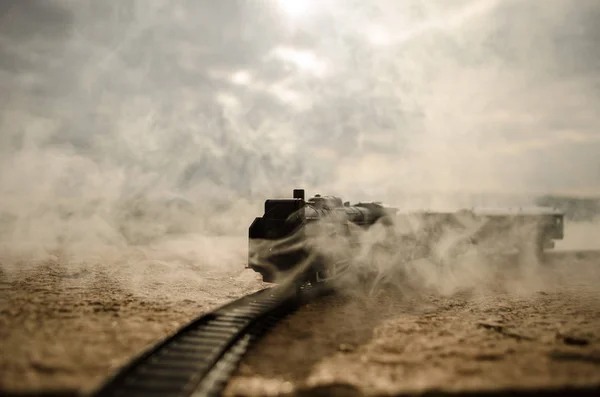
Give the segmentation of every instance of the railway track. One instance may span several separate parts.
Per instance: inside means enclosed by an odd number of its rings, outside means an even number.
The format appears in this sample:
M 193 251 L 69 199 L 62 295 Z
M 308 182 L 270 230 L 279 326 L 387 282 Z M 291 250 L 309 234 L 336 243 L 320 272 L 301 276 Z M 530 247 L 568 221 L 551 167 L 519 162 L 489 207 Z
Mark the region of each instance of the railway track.
M 279 287 L 267 288 L 241 298 L 197 318 L 173 334 L 141 354 L 114 375 L 91 395 L 95 397 L 155 397 L 216 396 L 220 395 L 244 354 L 254 342 L 281 319 L 312 299 L 330 292 L 327 287 L 306 285 L 298 289 Z

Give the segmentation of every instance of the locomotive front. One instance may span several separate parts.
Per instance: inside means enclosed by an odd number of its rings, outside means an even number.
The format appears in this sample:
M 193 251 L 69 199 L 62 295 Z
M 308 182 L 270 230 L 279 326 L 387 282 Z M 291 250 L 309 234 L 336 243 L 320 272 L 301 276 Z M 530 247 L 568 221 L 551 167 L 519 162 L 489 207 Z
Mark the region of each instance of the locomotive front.
M 342 238 L 347 242 L 354 241 L 353 231 L 357 228 L 365 229 L 379 222 L 389 225 L 393 223 L 396 210 L 375 202 L 355 204 L 351 206 L 349 202 L 343 203 L 340 197 L 316 195 L 306 201 L 304 189 L 295 189 L 291 199 L 266 199 L 264 206 L 264 215 L 254 220 L 249 228 L 249 244 L 248 267 L 261 274 L 264 282 L 278 282 L 288 279 L 316 282 L 330 278 L 339 262 L 329 260 L 310 243 L 316 238 L 329 237 L 333 234 Z

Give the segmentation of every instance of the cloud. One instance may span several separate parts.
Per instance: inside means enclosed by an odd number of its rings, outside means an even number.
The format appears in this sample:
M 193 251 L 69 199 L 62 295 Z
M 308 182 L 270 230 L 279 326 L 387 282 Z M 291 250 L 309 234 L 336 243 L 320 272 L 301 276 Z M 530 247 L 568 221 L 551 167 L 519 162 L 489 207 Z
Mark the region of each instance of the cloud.
M 277 1 L 253 2 L 131 1 L 109 2 L 54 0 L 2 3 L 0 11 L 0 88 L 2 92 L 0 116 L 0 196 L 3 200 L 2 212 L 31 225 L 14 234 L 22 237 L 34 228 L 40 212 L 59 204 L 71 214 L 102 213 L 103 224 L 119 233 L 118 209 L 131 200 L 183 200 L 193 204 L 195 221 L 186 228 L 242 234 L 260 209 L 239 204 L 285 194 L 295 187 L 358 199 L 368 196 L 390 202 L 406 192 L 504 192 L 527 195 L 542 192 L 600 193 L 599 122 L 597 114 L 600 54 L 596 47 L 600 34 L 596 22 L 600 8 L 595 1 L 548 0 L 543 7 L 534 1 L 482 1 L 382 0 L 359 4 L 344 1 L 312 2 L 305 12 L 285 13 Z M 49 226 L 48 238 L 55 236 L 61 217 Z M 253 208 L 254 213 L 233 213 L 231 208 Z M 219 227 L 216 214 L 227 214 Z

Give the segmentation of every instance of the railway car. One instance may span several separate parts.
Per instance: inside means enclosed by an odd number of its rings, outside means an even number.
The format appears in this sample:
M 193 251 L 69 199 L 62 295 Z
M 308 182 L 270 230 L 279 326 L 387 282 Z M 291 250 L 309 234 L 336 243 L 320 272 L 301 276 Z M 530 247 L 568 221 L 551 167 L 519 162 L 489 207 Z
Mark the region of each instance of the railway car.
M 378 202 L 363 202 L 352 205 L 335 196 L 322 196 L 318 194 L 306 200 L 304 189 L 294 189 L 293 198 L 275 199 L 267 199 L 264 204 L 264 215 L 254 220 L 249 228 L 249 250 L 248 267 L 260 273 L 265 282 L 276 282 L 291 278 L 297 281 L 321 282 L 332 278 L 347 266 L 347 262 L 341 258 L 350 254 L 345 249 L 358 244 L 355 231 L 367 229 L 376 224 L 380 224 L 386 227 L 392 226 L 397 209 L 386 206 Z M 346 245 L 337 250 L 341 257 L 335 258 L 327 258 L 327 248 L 320 250 L 314 250 L 314 243 L 327 244 L 328 241 Z
M 475 247 L 482 253 L 494 253 L 516 251 L 522 256 L 530 255 L 542 262 L 544 258 L 544 250 L 555 248 L 555 241 L 564 239 L 564 213 L 556 208 L 539 207 L 499 208 L 476 208 L 454 212 L 421 211 L 412 214 L 421 221 L 426 239 L 431 247 L 443 236 L 444 230 L 453 229 L 457 235 L 462 233 L 463 237 L 462 242 Z

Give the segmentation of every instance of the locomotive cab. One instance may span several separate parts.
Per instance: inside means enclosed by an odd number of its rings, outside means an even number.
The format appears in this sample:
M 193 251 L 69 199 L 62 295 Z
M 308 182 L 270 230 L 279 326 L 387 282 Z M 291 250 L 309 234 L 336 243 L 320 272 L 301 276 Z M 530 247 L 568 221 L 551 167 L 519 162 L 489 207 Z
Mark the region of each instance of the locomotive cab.
M 266 199 L 263 216 L 255 218 L 249 229 L 249 244 L 248 267 L 260 273 L 264 282 L 277 282 L 281 279 L 291 276 L 296 279 L 319 280 L 319 274 L 329 273 L 324 261 L 306 242 L 313 237 L 314 228 L 307 230 L 306 226 L 324 220 L 328 225 L 341 226 L 340 230 L 349 231 L 349 222 L 364 228 L 371 226 L 381 219 L 390 220 L 396 209 L 386 207 L 379 203 L 359 203 L 353 206 L 338 197 L 316 195 L 307 200 L 303 189 L 295 189 L 292 199 Z
M 264 206 L 264 213 L 262 217 L 256 217 L 249 228 L 249 248 L 248 267 L 262 274 L 264 282 L 275 282 L 277 275 L 283 272 L 288 271 L 305 256 L 305 252 L 297 251 L 271 254 L 275 246 L 275 242 L 288 239 L 298 233 L 305 222 L 303 211 L 306 204 L 304 197 L 304 190 L 294 189 L 293 199 L 266 199 Z

